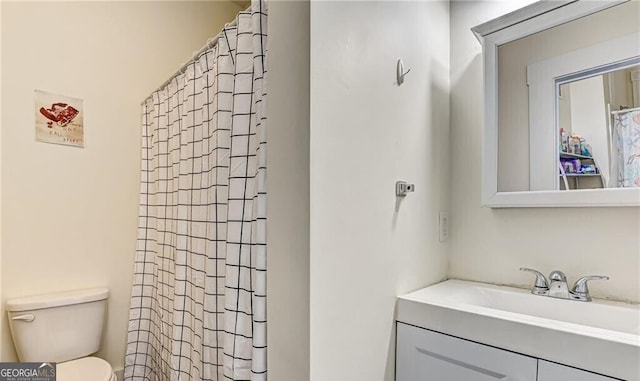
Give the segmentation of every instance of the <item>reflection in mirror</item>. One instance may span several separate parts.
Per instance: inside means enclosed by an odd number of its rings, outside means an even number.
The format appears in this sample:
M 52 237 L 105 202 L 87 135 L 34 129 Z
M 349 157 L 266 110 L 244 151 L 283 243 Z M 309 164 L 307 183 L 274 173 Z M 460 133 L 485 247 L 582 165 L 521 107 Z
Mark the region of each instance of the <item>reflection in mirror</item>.
M 558 169 L 559 173 L 558 190 L 591 189 L 640 186 L 640 66 L 637 58 L 575 75 L 571 75 L 556 79 L 557 91 L 557 121 L 559 141 Z
M 606 103 L 611 104 L 611 111 L 618 110 L 620 106 L 637 107 L 630 101 L 613 99 L 609 90 L 604 91 L 605 82 L 618 87 L 621 76 L 629 75 L 627 68 L 615 67 L 620 74 L 603 74 L 614 70 L 609 66 L 638 56 L 640 28 L 637 17 L 640 12 L 640 1 L 629 1 L 565 23 L 497 45 L 497 192 L 504 192 L 607 188 L 618 187 L 617 178 L 611 177 L 613 158 L 609 156 L 613 147 L 612 134 L 605 135 L 610 125 Z M 569 102 L 595 102 L 595 98 L 583 99 L 584 87 L 599 87 L 599 97 L 610 97 L 599 101 L 599 137 L 592 136 L 584 119 L 592 124 L 595 119 L 590 113 L 596 111 L 591 106 L 584 112 L 564 108 L 559 116 L 557 107 L 563 107 Z M 564 128 L 565 140 L 571 140 L 571 135 L 580 135 L 571 142 L 580 144 L 580 138 L 584 139 L 583 143 L 590 145 L 598 165 L 587 159 L 576 169 L 578 157 L 565 157 L 560 160 L 560 128 Z M 557 99 L 558 84 L 564 85 L 562 99 Z M 599 80 L 595 78 L 594 68 L 602 69 Z M 589 78 L 574 75 L 589 72 Z M 559 84 L 557 78 L 570 78 Z M 572 153 L 567 146 L 566 156 Z M 567 176 L 562 176 L 561 167 Z

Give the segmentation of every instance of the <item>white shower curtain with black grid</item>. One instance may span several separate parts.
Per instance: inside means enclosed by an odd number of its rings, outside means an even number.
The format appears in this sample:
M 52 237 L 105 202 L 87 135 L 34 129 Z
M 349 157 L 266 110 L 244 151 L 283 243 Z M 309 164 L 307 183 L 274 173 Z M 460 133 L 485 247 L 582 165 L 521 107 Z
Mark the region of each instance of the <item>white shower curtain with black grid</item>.
M 185 73 L 176 77 L 164 88 L 154 92 L 142 106 L 142 168 L 138 234 L 125 363 L 125 380 L 169 381 L 208 380 L 266 380 L 266 248 L 265 187 L 266 153 L 265 84 L 266 6 L 264 0 L 253 0 L 251 11 L 238 13 L 235 26 L 225 26 L 216 45 L 205 51 L 187 66 Z

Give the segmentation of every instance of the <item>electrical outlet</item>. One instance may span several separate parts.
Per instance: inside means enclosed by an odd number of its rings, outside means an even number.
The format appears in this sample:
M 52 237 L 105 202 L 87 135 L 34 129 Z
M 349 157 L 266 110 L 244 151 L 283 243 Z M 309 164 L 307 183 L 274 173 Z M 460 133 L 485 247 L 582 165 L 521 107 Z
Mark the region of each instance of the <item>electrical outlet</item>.
M 440 211 L 439 214 L 439 241 L 442 242 L 446 241 L 448 237 L 449 233 L 449 215 L 448 211 Z

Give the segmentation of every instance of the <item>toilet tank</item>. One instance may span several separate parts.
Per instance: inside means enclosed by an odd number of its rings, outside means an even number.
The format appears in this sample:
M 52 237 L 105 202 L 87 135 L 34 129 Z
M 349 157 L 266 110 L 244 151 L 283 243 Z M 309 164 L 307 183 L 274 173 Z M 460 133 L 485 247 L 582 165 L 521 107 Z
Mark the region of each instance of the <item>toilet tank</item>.
M 100 346 L 105 319 L 108 294 L 108 289 L 104 288 L 69 291 L 51 294 L 7 299 L 6 308 L 8 312 L 10 328 L 15 348 L 20 361 L 25 362 L 61 362 L 87 356 L 98 351 Z

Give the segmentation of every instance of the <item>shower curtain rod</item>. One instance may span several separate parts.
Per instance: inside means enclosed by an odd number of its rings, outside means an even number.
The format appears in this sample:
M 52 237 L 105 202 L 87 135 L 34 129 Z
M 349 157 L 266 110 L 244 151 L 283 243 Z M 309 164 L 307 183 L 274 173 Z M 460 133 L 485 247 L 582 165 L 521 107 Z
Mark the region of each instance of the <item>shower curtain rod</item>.
M 150 93 L 152 94 L 164 88 L 176 77 L 184 73 L 189 65 L 193 63 L 202 53 L 216 45 L 223 33 L 225 28 L 237 25 L 237 18 L 232 21 L 225 24 L 222 31 L 212 38 L 208 40 L 206 44 L 198 51 L 194 53 L 190 59 L 184 64 L 172 75 L 156 89 Z M 142 106 L 148 100 L 150 96 L 149 96 L 141 102 Z M 245 12 L 249 10 L 248 8 Z
M 611 114 L 617 114 L 629 112 L 635 111 L 639 111 L 640 109 L 640 107 L 635 107 L 637 108 L 629 108 L 615 111 L 611 111 Z

